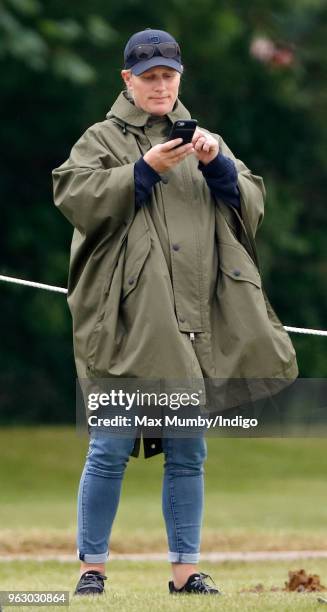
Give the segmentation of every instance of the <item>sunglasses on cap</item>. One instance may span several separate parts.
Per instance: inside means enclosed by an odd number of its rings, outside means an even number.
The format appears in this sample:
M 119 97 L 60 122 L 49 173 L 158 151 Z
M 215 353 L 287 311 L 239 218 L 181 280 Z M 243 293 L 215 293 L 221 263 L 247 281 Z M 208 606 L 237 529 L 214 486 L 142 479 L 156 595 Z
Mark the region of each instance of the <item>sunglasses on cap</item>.
M 134 47 L 130 52 L 126 60 L 127 61 L 133 57 L 139 60 L 147 60 L 151 58 L 159 51 L 159 55 L 168 58 L 172 58 L 179 57 L 181 53 L 180 48 L 178 44 L 174 42 L 161 42 L 163 43 L 149 44 L 141 44 Z

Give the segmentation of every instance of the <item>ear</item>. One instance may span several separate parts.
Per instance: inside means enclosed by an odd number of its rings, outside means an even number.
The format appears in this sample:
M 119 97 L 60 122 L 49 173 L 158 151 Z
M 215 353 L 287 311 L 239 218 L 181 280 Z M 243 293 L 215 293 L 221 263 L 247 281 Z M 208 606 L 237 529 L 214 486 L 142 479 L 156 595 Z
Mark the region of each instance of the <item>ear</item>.
M 122 79 L 124 80 L 125 84 L 128 89 L 131 89 L 131 81 L 132 75 L 131 70 L 122 69 L 121 72 Z

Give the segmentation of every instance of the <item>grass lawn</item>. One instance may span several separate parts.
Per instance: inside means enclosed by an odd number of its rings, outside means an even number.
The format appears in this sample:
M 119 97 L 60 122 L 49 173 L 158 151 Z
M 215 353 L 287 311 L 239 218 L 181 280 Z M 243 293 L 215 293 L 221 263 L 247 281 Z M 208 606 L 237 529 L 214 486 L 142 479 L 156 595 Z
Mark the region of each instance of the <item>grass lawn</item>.
M 209 438 L 208 443 L 208 459 L 206 463 L 206 496 L 202 551 L 304 549 L 327 549 L 327 507 L 326 484 L 327 462 L 326 443 L 324 438 L 300 439 L 253 439 Z M 3 428 L 0 433 L 0 470 L 1 492 L 0 519 L 0 552 L 48 552 L 52 550 L 75 554 L 76 496 L 80 475 L 84 462 L 88 440 L 86 436 L 78 436 L 73 427 L 39 427 L 35 428 Z M 118 552 L 166 551 L 166 538 L 161 509 L 162 454 L 151 459 L 131 458 L 124 481 L 121 501 L 111 540 L 111 550 Z
M 70 610 L 79 611 L 102 611 L 107 609 L 119 612 L 171 611 L 190 611 L 219 609 L 225 612 L 239 611 L 244 612 L 251 612 L 255 609 L 264 612 L 288 612 L 324 609 L 317 601 L 317 594 L 305 593 L 269 592 L 270 587 L 274 586 L 282 589 L 288 577 L 289 566 L 286 562 L 246 563 L 229 562 L 220 564 L 203 563 L 201 570 L 210 574 L 216 583 L 224 592 L 224 596 L 169 596 L 167 583 L 170 578 L 169 565 L 162 563 L 142 563 L 119 561 L 112 561 L 107 568 L 106 595 L 94 601 L 91 597 L 81 599 L 75 598 L 71 599 Z M 11 562 L 1 565 L 1 590 L 69 590 L 71 598 L 78 576 L 76 564 L 51 562 L 40 563 L 31 562 Z M 323 576 L 327 576 L 327 560 L 307 560 L 299 563 L 292 562 L 291 569 L 298 569 L 304 565 L 307 572 L 320 574 L 323 582 Z M 266 592 L 258 594 L 254 593 L 239 593 L 243 589 L 248 589 L 262 582 Z M 56 607 L 50 606 L 41 607 L 36 609 L 53 611 Z M 34 608 L 14 607 L 17 612 Z

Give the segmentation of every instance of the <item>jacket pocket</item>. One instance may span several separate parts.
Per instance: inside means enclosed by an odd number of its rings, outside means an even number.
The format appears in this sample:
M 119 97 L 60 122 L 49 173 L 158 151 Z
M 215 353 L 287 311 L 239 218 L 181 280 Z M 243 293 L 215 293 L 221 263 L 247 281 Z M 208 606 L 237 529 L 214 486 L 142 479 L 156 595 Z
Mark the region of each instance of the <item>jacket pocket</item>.
M 246 281 L 252 283 L 261 290 L 262 285 L 261 278 L 258 269 L 244 247 L 241 245 L 236 246 L 229 243 L 219 242 L 220 247 L 219 252 L 219 266 L 222 272 L 234 280 L 239 281 Z
M 141 273 L 150 251 L 151 247 L 151 241 L 149 231 L 147 231 L 135 241 L 131 240 L 131 236 L 129 236 L 125 255 L 124 270 L 121 295 L 121 300 L 125 300 L 128 295 L 137 287 Z

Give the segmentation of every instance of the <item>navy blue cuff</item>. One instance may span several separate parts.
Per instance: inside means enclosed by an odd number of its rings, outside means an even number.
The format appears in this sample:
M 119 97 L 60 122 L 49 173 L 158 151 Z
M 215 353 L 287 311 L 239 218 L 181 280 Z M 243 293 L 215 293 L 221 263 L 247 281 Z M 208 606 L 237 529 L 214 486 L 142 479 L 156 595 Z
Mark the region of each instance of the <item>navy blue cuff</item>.
M 231 181 L 237 181 L 237 170 L 233 160 L 224 155 L 219 151 L 216 157 L 210 162 L 206 165 L 199 161 L 198 167 L 202 172 L 205 178 L 215 178 L 219 179 L 222 178 L 226 179 L 226 174 Z
M 137 208 L 143 205 L 150 196 L 151 191 L 153 187 L 157 182 L 161 180 L 160 175 L 141 157 L 134 165 L 134 172 L 135 194 L 135 204 Z
M 145 161 L 142 156 L 134 165 L 134 178 L 140 183 L 141 183 L 144 188 L 150 190 L 157 182 L 161 180 L 161 176 Z
M 209 164 L 205 165 L 199 161 L 198 167 L 201 171 L 212 193 L 215 197 L 223 199 L 227 203 L 240 209 L 240 195 L 237 183 L 238 181 L 238 175 L 236 166 L 232 160 L 219 152 L 218 154 Z

